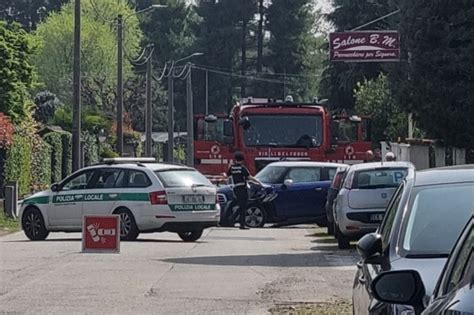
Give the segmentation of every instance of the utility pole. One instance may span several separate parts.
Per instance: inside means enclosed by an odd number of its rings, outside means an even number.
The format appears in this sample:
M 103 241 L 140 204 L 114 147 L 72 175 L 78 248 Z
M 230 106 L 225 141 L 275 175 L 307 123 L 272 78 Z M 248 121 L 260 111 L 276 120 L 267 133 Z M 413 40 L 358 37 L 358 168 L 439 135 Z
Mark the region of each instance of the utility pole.
M 242 77 L 241 82 L 241 99 L 243 99 L 246 95 L 246 79 L 245 79 L 247 64 L 246 66 L 247 58 L 247 45 L 246 41 L 247 35 L 247 27 L 248 21 L 244 20 L 243 22 L 242 20 L 242 30 L 241 39 L 242 43 L 241 48 L 241 73 Z
M 146 94 L 145 127 L 146 132 L 145 147 L 145 155 L 148 157 L 152 157 L 152 127 L 153 121 L 152 119 L 153 115 L 151 94 L 152 74 L 152 60 L 153 48 L 151 45 L 151 51 L 147 61 L 146 84 Z
M 206 68 L 205 73 L 205 113 L 206 117 L 208 115 L 209 107 L 209 92 L 208 88 L 209 88 L 208 74 L 208 70 Z
M 81 38 L 81 5 L 80 0 L 75 0 L 74 19 L 74 46 L 73 69 L 73 100 L 74 104 L 73 111 L 73 124 L 72 153 L 72 171 L 78 170 L 81 166 L 81 72 L 81 60 L 80 56 L 81 44 L 80 42 Z
M 171 72 L 168 77 L 168 115 L 167 113 L 168 119 L 168 143 L 167 158 L 167 162 L 174 162 L 174 125 L 174 70 L 171 68 Z
M 117 118 L 116 116 L 117 124 L 117 146 L 116 148 L 119 156 L 123 156 L 123 17 L 120 13 L 117 18 L 117 75 Z
M 194 166 L 194 148 L 193 144 L 194 138 L 193 115 L 193 107 L 192 84 L 192 64 L 188 62 L 189 69 L 187 77 L 186 86 L 186 90 L 187 118 L 187 150 L 186 154 L 187 158 L 187 166 Z
M 259 4 L 258 8 L 259 16 L 258 26 L 257 37 L 257 73 L 258 73 L 262 72 L 263 60 L 263 39 L 264 35 L 263 33 L 264 11 L 264 3 L 263 5 L 264 0 L 259 0 Z

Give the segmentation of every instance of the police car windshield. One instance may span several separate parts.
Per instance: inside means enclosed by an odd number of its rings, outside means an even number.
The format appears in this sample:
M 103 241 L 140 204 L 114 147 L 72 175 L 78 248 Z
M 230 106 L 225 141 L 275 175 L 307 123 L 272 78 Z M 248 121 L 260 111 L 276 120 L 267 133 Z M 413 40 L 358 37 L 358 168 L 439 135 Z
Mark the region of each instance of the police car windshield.
M 186 169 L 175 169 L 171 170 L 161 170 L 155 172 L 161 182 L 166 188 L 175 187 L 181 187 L 204 186 L 212 186 L 212 183 L 204 176 L 200 173 L 194 170 Z
M 261 146 L 284 147 L 319 147 L 322 142 L 323 133 L 322 124 L 322 117 L 319 115 L 275 115 L 248 115 L 249 127 L 244 132 L 244 141 L 247 146 Z

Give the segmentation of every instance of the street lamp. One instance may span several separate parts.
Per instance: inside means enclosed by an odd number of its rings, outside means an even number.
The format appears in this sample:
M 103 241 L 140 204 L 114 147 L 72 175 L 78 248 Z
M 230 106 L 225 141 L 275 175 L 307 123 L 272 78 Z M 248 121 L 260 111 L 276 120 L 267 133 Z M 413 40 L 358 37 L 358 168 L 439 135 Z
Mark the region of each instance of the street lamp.
M 150 11 L 157 8 L 166 8 L 166 5 L 162 5 L 154 4 L 149 7 L 139 11 L 133 13 L 128 15 L 124 18 L 120 13 L 117 17 L 117 58 L 118 62 L 117 67 L 117 150 L 119 155 L 122 156 L 123 154 L 123 24 L 129 17 Z
M 168 77 L 168 139 L 167 162 L 173 162 L 174 160 L 173 154 L 174 148 L 174 80 L 174 71 L 172 67 L 170 73 Z M 172 62 L 172 66 L 174 66 L 181 62 L 192 58 L 198 56 L 205 55 L 201 52 L 196 52 L 190 55 Z M 192 120 L 192 116 L 190 119 Z

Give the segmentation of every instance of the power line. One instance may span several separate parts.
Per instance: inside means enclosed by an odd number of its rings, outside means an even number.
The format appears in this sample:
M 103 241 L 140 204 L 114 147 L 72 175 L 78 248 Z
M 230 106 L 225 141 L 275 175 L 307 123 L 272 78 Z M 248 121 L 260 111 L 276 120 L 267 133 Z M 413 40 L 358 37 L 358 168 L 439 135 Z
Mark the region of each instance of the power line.
M 258 73 L 250 72 L 246 72 L 246 75 L 264 75 L 277 76 L 294 77 L 315 78 L 319 78 L 322 76 L 320 75 L 314 75 L 294 74 L 288 73 L 268 72 L 262 72 Z M 233 72 L 233 70 L 229 68 L 218 67 L 206 65 L 195 64 L 196 66 L 204 68 L 223 71 L 228 72 Z
M 200 70 L 227 76 L 256 81 L 279 84 L 287 84 L 292 85 L 301 84 L 299 83 L 287 81 L 283 81 L 271 79 L 260 78 L 255 76 L 252 76 L 242 75 L 230 72 L 226 72 L 217 70 L 213 70 L 208 68 L 199 67 L 195 65 L 192 67 Z

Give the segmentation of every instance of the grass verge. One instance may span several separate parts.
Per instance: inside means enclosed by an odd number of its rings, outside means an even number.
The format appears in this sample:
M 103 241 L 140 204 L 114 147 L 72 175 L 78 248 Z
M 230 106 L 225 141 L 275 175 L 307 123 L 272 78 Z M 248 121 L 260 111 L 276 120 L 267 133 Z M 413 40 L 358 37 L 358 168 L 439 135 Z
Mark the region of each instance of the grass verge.
M 13 219 L 9 218 L 5 215 L 4 210 L 2 206 L 0 206 L 0 233 L 5 232 L 14 232 L 19 230 L 20 228 L 18 220 Z

